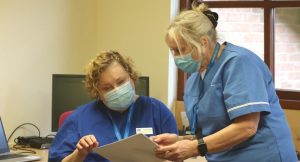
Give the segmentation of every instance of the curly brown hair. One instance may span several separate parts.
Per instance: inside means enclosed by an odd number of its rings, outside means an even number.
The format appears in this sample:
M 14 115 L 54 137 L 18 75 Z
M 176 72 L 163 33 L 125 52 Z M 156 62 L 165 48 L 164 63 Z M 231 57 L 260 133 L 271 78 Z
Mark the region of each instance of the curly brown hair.
M 125 70 L 133 81 L 136 82 L 139 76 L 138 72 L 134 69 L 133 62 L 129 57 L 123 57 L 119 52 L 115 51 L 103 51 L 96 55 L 96 56 L 88 65 L 86 69 L 87 70 L 87 74 L 85 80 L 85 86 L 89 92 L 91 97 L 94 98 L 98 98 L 99 96 L 98 86 L 99 84 L 99 78 L 101 74 L 105 71 L 108 66 L 115 62 L 119 63 Z

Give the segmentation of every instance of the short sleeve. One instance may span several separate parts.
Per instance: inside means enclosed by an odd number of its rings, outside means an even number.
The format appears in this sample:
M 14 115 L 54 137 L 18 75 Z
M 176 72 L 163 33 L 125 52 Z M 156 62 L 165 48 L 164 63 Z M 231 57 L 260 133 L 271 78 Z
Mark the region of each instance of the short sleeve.
M 268 99 L 268 95 L 267 91 L 265 78 L 261 64 L 260 60 L 252 58 L 254 54 L 250 55 L 238 55 L 230 59 L 226 64 L 224 68 L 223 79 L 223 84 L 224 88 L 223 93 L 226 107 L 228 115 L 231 120 L 237 117 L 256 112 L 270 113 L 270 109 Z
M 152 102 L 153 106 L 158 107 L 160 112 L 159 114 L 160 120 L 156 120 L 161 122 L 159 123 L 157 124 L 160 125 L 160 130 L 159 134 L 166 133 L 173 133 L 178 134 L 177 124 L 175 119 L 171 111 L 161 102 L 157 100 L 153 99 L 152 98 Z
M 62 126 L 57 133 L 53 142 L 51 145 L 49 152 L 49 157 L 48 161 L 51 162 L 57 162 L 62 161 L 63 157 L 64 158 L 70 154 L 75 150 L 79 137 L 77 130 L 77 120 L 75 120 L 76 118 L 76 113 L 72 113 L 64 122 Z

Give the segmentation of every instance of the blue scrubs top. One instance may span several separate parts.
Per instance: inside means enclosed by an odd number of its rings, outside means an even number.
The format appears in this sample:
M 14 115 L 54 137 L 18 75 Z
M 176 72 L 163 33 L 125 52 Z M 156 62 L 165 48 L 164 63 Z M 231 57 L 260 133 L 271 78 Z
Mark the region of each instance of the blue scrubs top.
M 235 118 L 248 114 L 260 111 L 261 115 L 257 132 L 255 135 L 246 141 L 222 152 L 207 155 L 206 157 L 209 162 L 277 162 L 296 162 L 297 160 L 295 151 L 290 131 L 285 116 L 284 112 L 281 107 L 272 81 L 272 77 L 268 68 L 262 60 L 254 53 L 244 48 L 227 43 L 226 47 L 218 60 L 216 60 L 212 67 L 206 75 L 203 80 L 198 72 L 192 74 L 189 78 L 186 84 L 184 99 L 185 106 L 189 122 L 192 123 L 193 114 L 196 113 L 196 121 L 198 130 L 203 129 L 198 132 L 198 136 L 207 136 L 215 133 L 231 124 Z
M 60 162 L 65 157 L 72 153 L 76 149 L 76 145 L 80 138 L 86 135 L 93 134 L 100 144 L 100 146 L 108 144 L 117 141 L 117 138 L 114 131 L 112 122 L 106 112 L 108 110 L 119 129 L 121 134 L 123 135 L 126 126 L 128 111 L 121 113 L 109 109 L 101 102 L 95 100 L 76 109 L 64 122 L 62 126 L 57 133 L 49 151 L 49 162 Z M 178 133 L 176 122 L 173 115 L 163 103 L 153 98 L 144 96 L 140 96 L 134 104 L 134 110 L 131 121 L 129 136 L 136 134 L 136 128 L 153 128 L 153 134 L 147 136 L 157 135 L 163 133 Z M 95 153 L 91 153 L 86 157 L 85 162 L 107 162 L 107 160 Z

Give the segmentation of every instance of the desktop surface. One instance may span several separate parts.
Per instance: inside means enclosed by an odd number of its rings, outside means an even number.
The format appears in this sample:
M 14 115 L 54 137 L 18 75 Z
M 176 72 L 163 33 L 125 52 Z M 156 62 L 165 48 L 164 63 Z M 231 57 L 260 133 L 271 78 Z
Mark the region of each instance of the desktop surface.
M 42 149 L 30 148 L 26 148 L 26 149 L 35 151 L 37 153 L 35 154 L 30 154 L 26 153 L 25 155 L 30 155 L 37 156 L 41 157 L 41 160 L 36 161 L 39 162 L 48 162 L 48 149 Z M 16 152 L 16 153 L 20 152 L 19 153 L 23 151 L 24 150 L 19 150 L 11 149 L 11 152 Z

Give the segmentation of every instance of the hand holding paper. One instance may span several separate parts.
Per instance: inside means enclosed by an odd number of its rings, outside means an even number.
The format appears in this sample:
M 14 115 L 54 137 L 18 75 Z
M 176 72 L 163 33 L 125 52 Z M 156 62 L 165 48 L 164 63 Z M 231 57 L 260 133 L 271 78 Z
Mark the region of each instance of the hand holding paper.
M 94 151 L 103 157 L 111 161 L 112 162 L 163 162 L 163 160 L 156 157 L 154 153 L 154 149 L 158 147 L 157 144 L 150 140 L 149 138 L 142 134 L 136 134 L 125 139 L 106 145 L 94 149 Z

